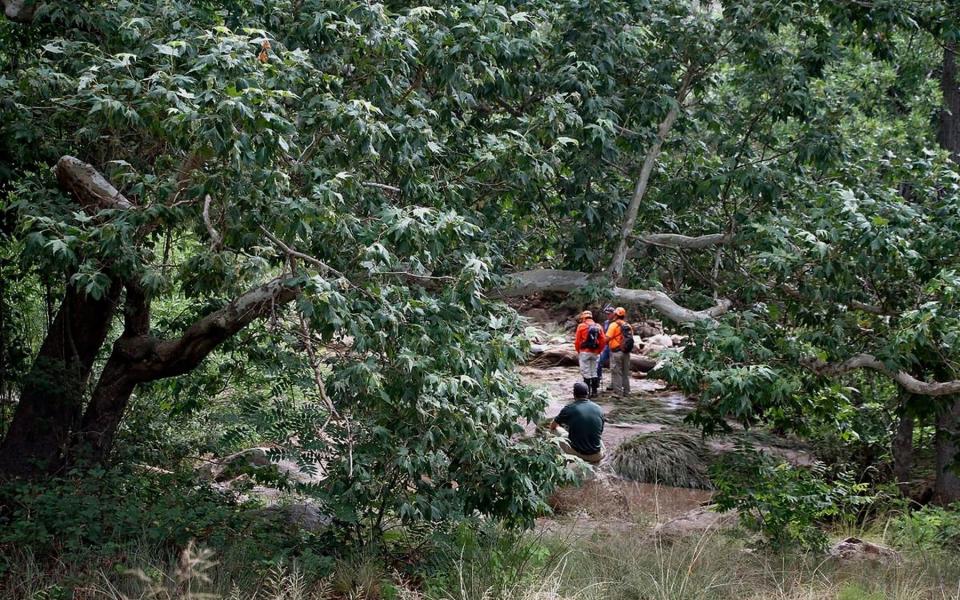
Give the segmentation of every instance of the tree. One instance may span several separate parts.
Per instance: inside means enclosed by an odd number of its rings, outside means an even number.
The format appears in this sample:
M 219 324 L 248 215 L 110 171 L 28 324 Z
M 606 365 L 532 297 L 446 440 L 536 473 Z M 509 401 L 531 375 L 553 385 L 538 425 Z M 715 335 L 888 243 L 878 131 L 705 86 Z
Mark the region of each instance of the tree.
M 60 310 L 41 346 L 0 454 L 4 472 L 31 475 L 78 459 L 105 460 L 131 394 L 149 382 L 187 374 L 245 330 L 262 328 L 297 351 L 322 416 L 316 451 L 347 471 L 338 481 L 353 481 L 357 448 L 369 467 L 384 460 L 375 440 L 407 448 L 390 423 L 428 430 L 436 418 L 457 424 L 429 436 L 415 463 L 392 461 L 400 489 L 426 468 L 487 485 L 470 457 L 490 445 L 501 450 L 487 459 L 525 486 L 520 465 L 549 472 L 547 464 L 506 442 L 518 416 L 535 416 L 537 406 L 506 373 L 520 356 L 519 322 L 490 296 L 581 289 L 663 314 L 688 328 L 697 343 L 663 369 L 672 380 L 702 399 L 698 417 L 706 428 L 723 427 L 727 415 L 801 425 L 835 385 L 878 374 L 917 396 L 950 396 L 958 389 L 951 353 L 955 332 L 956 168 L 936 147 L 930 116 L 941 99 L 919 73 L 933 60 L 936 40 L 897 10 L 886 44 L 863 41 L 878 30 L 861 28 L 864 3 L 732 1 L 706 7 L 681 0 L 570 2 L 348 5 L 322 2 L 147 3 L 79 8 L 45 3 L 30 26 L 3 24 L 14 78 L 0 80 L 12 191 L 27 259 L 66 281 Z M 187 314 L 158 320 L 154 308 L 174 299 L 193 303 Z M 485 505 L 516 501 L 497 486 Z

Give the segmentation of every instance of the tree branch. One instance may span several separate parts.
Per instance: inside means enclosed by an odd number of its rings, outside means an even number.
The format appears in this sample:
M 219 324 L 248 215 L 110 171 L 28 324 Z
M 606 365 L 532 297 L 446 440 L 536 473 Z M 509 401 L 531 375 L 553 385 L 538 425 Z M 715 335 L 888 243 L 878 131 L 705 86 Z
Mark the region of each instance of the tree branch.
M 867 369 L 879 372 L 889 377 L 908 392 L 918 395 L 931 396 L 942 396 L 960 393 L 960 380 L 944 382 L 925 382 L 917 379 L 905 371 L 894 371 L 872 355 L 864 353 L 856 355 L 838 364 L 832 364 L 816 359 L 804 359 L 800 361 L 801 365 L 816 374 L 824 377 L 842 375 L 860 369 Z
M 110 182 L 91 165 L 69 155 L 65 155 L 59 159 L 54 170 L 60 186 L 71 194 L 78 203 L 89 213 L 94 213 L 99 210 L 118 209 L 132 209 L 135 205 L 123 196 Z
M 379 189 L 390 192 L 399 194 L 403 191 L 398 187 L 386 184 L 376 182 L 364 181 L 361 185 L 368 187 Z
M 619 282 L 629 250 L 629 241 L 636 222 L 639 206 L 646 192 L 652 171 L 673 125 L 679 115 L 680 108 L 684 105 L 694 75 L 692 67 L 685 72 L 676 97 L 663 121 L 659 124 L 657 136 L 647 152 L 629 204 L 625 216 L 621 229 L 617 247 L 613 256 L 609 269 L 610 277 L 615 284 Z
M 641 236 L 638 240 L 641 244 L 668 248 L 681 249 L 703 249 L 729 244 L 733 241 L 733 236 L 723 233 L 719 233 L 707 234 L 699 236 L 688 236 L 680 234 L 664 233 L 658 234 L 649 234 Z
M 515 273 L 507 277 L 507 284 L 496 293 L 501 296 L 522 296 L 542 292 L 568 293 L 594 282 L 598 276 L 575 271 L 540 269 Z M 700 321 L 711 321 L 728 311 L 733 304 L 725 299 L 720 300 L 717 305 L 705 310 L 693 310 L 679 305 L 665 293 L 655 290 L 643 290 L 614 287 L 610 291 L 611 299 L 622 303 L 648 306 L 656 310 L 671 320 L 680 323 Z
M 205 197 L 202 214 L 204 223 L 211 239 L 211 249 L 215 252 L 219 249 L 222 243 L 222 238 L 220 234 L 213 225 L 210 216 L 210 206 L 212 201 L 211 197 L 208 193 Z
M 6 17 L 13 21 L 23 23 L 29 23 L 33 21 L 35 10 L 41 0 L 2 0 L 2 3 Z
M 139 383 L 183 374 L 193 369 L 211 352 L 222 343 L 254 320 L 267 316 L 277 307 L 294 300 L 302 291 L 299 285 L 291 284 L 288 278 L 278 277 L 244 293 L 222 308 L 201 318 L 192 325 L 177 339 L 162 341 L 140 338 L 141 344 L 133 351 L 137 354 L 127 357 L 131 362 L 131 377 Z

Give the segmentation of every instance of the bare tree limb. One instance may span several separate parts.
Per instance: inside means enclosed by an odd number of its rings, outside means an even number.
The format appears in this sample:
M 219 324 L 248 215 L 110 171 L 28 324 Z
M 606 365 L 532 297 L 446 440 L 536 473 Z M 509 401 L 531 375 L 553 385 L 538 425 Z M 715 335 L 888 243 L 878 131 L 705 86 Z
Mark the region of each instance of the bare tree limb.
M 208 193 L 205 197 L 202 214 L 204 223 L 211 239 L 211 250 L 216 251 L 221 247 L 222 241 L 221 235 L 213 225 L 210 216 L 210 206 L 212 201 L 211 197 Z
M 201 318 L 188 328 L 179 338 L 162 341 L 139 337 L 138 343 L 128 351 L 127 359 L 130 363 L 130 377 L 139 383 L 183 374 L 193 369 L 211 352 L 223 342 L 253 321 L 269 315 L 277 308 L 295 299 L 301 292 L 301 287 L 291 284 L 287 278 L 278 277 L 242 294 L 222 308 Z
M 500 296 L 522 296 L 542 292 L 568 293 L 592 283 L 597 276 L 575 271 L 540 269 L 515 273 L 508 276 L 506 286 L 496 292 Z M 648 306 L 656 310 L 671 320 L 680 323 L 700 321 L 711 321 L 728 311 L 732 304 L 729 300 L 723 299 L 719 300 L 717 305 L 705 310 L 693 310 L 679 305 L 666 294 L 656 290 L 642 290 L 613 287 L 610 291 L 611 299 L 621 303 Z
M 368 182 L 362 182 L 362 185 L 368 187 L 375 188 L 394 193 L 400 193 L 403 191 L 398 187 L 394 186 L 380 183 L 376 182 Z
M 41 0 L 2 0 L 2 3 L 6 17 L 13 21 L 23 23 L 28 23 L 33 21 L 35 10 Z
M 619 283 L 630 247 L 630 239 L 635 225 L 640 204 L 645 195 L 652 171 L 673 125 L 678 117 L 681 108 L 685 102 L 694 74 L 692 68 L 688 68 L 684 76 L 676 97 L 663 121 L 659 124 L 657 136 L 647 152 L 638 177 L 631 200 L 628 206 L 621 229 L 617 247 L 614 253 L 609 269 L 610 277 L 614 283 Z
M 316 258 L 298 251 L 286 244 L 267 230 L 262 225 L 259 229 L 266 235 L 268 239 L 276 245 L 289 256 L 291 256 L 313 265 L 326 273 L 331 273 L 345 279 L 344 274 Z
M 894 371 L 870 354 L 863 353 L 854 356 L 840 363 L 829 363 L 816 359 L 805 359 L 801 361 L 801 365 L 820 376 L 839 376 L 860 369 L 867 369 L 876 371 L 889 377 L 908 392 L 918 395 L 931 396 L 942 396 L 960 393 L 960 380 L 941 382 L 926 382 L 917 379 L 905 371 Z
M 134 204 L 127 199 L 101 174 L 91 165 L 69 155 L 64 155 L 57 163 L 54 169 L 58 182 L 63 189 L 69 192 L 87 212 L 94 213 L 99 210 L 116 209 L 129 209 L 134 208 Z
M 647 234 L 639 237 L 638 241 L 642 244 L 668 248 L 681 249 L 703 249 L 730 244 L 734 238 L 731 235 L 722 233 L 707 234 L 699 236 L 689 236 L 680 234 L 664 233 L 657 234 Z

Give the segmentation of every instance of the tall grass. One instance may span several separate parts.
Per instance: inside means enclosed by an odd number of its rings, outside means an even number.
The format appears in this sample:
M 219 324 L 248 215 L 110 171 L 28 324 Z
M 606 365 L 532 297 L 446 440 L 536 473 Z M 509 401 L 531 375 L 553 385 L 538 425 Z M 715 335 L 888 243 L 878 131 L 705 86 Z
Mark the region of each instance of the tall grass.
M 140 563 L 133 570 L 97 570 L 88 575 L 41 570 L 29 556 L 19 556 L 15 562 L 21 584 L 0 589 L 0 598 L 50 600 L 71 598 L 121 600 L 145 599 L 172 600 L 309 600 L 380 598 L 403 600 L 640 600 L 871 600 L 885 598 L 904 600 L 960 600 L 960 555 L 909 555 L 903 564 L 840 563 L 819 555 L 751 551 L 735 536 L 717 530 L 701 532 L 670 541 L 634 531 L 614 531 L 585 538 L 551 534 L 519 536 L 492 529 L 475 537 L 455 536 L 434 547 L 426 561 L 403 572 L 371 557 L 342 562 L 330 577 L 318 579 L 294 563 L 260 572 L 249 563 L 232 563 L 237 557 L 217 557 L 191 545 L 176 557 L 142 554 L 130 558 Z M 259 572 L 254 578 L 241 576 L 245 572 Z M 69 594 L 68 582 L 80 583 Z

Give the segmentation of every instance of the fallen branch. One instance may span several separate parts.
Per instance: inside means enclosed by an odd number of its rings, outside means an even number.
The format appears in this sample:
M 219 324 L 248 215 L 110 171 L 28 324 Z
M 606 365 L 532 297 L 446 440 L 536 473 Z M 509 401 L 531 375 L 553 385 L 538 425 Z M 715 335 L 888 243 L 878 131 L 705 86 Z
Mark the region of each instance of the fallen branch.
M 879 372 L 889 377 L 908 392 L 916 395 L 933 396 L 942 396 L 960 393 L 960 380 L 944 382 L 925 382 L 917 379 L 903 370 L 894 371 L 872 355 L 864 353 L 856 355 L 840 363 L 829 363 L 816 359 L 801 360 L 801 365 L 818 375 L 826 377 L 842 375 L 860 369 L 867 369 Z
M 653 308 L 674 322 L 683 323 L 707 320 L 711 321 L 728 311 L 732 304 L 729 300 L 721 299 L 718 304 L 708 309 L 700 310 L 693 310 L 679 305 L 666 294 L 656 290 L 643 290 L 614 287 L 609 291 L 609 298 L 617 303 L 628 304 L 636 304 Z M 515 273 L 509 276 L 505 287 L 497 292 L 498 296 L 523 296 L 546 292 L 569 293 L 592 283 L 595 276 L 576 271 L 540 269 Z

